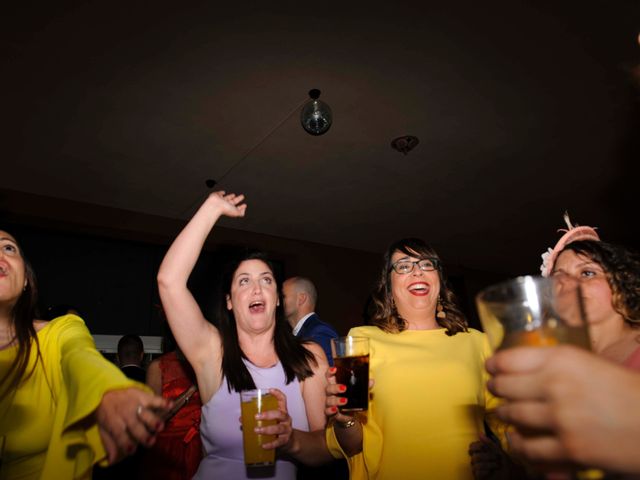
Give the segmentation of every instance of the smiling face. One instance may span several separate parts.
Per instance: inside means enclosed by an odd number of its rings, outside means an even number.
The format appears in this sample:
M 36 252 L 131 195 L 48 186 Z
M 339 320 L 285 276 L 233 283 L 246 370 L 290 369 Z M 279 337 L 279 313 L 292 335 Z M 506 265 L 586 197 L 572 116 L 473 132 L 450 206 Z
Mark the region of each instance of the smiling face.
M 612 299 L 612 291 L 604 269 L 601 265 L 594 261 L 586 255 L 580 254 L 570 250 L 565 250 L 558 257 L 554 265 L 552 275 L 557 276 L 565 274 L 579 280 L 587 317 L 589 324 L 595 324 L 610 321 L 617 321 L 624 322 L 623 317 L 614 310 Z
M 394 301 L 399 314 L 404 318 L 414 317 L 417 313 L 426 315 L 430 319 L 435 318 L 435 313 L 437 301 L 440 291 L 440 280 L 438 270 L 426 271 L 422 270 L 415 264 L 412 272 L 404 274 L 399 274 L 392 269 L 390 273 L 391 290 Z M 412 256 L 398 250 L 396 250 L 391 257 L 392 264 L 402 260 L 416 262 L 422 259 L 418 256 Z
M 276 281 L 272 272 L 267 264 L 261 260 L 254 259 L 241 262 L 233 275 L 230 294 L 227 295 L 227 308 L 233 312 L 238 330 L 253 333 L 259 333 L 275 328 L 276 308 L 279 304 Z
M 17 243 L 15 239 L 8 233 L 0 230 L 0 305 L 11 307 L 16 303 L 26 285 L 25 268 L 25 264 Z

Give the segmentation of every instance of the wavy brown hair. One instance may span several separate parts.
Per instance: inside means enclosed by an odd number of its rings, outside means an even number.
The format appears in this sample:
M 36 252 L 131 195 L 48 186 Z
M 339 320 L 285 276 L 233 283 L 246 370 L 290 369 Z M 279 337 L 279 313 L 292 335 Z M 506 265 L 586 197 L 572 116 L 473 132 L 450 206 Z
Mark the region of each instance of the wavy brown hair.
M 422 240 L 417 238 L 407 238 L 395 242 L 389 246 L 384 255 L 380 276 L 372 296 L 374 309 L 371 319 L 372 324 L 387 332 L 398 333 L 407 329 L 407 323 L 400 315 L 396 309 L 392 294 L 390 277 L 392 268 L 392 255 L 397 251 L 416 258 L 430 258 L 437 260 L 437 269 L 440 281 L 440 300 L 447 318 L 436 318 L 437 324 L 446 329 L 446 334 L 450 336 L 460 332 L 468 332 L 468 324 L 464 315 L 457 305 L 454 292 L 447 287 L 439 256 L 431 247 Z
M 22 381 L 28 378 L 33 371 L 27 372 L 31 350 L 34 344 L 37 351 L 37 358 L 41 361 L 39 345 L 33 322 L 37 317 L 38 288 L 35 273 L 29 262 L 25 256 L 21 247 L 16 241 L 17 247 L 24 264 L 25 276 L 27 283 L 24 289 L 11 309 L 11 326 L 14 336 L 14 340 L 17 344 L 17 354 L 6 373 L 0 380 L 0 400 L 17 388 Z
M 628 324 L 634 327 L 640 327 L 640 257 L 637 253 L 618 245 L 600 241 L 584 240 L 573 242 L 567 245 L 562 251 L 570 250 L 581 256 L 588 258 L 602 267 L 612 291 L 612 304 L 615 311 L 621 315 Z

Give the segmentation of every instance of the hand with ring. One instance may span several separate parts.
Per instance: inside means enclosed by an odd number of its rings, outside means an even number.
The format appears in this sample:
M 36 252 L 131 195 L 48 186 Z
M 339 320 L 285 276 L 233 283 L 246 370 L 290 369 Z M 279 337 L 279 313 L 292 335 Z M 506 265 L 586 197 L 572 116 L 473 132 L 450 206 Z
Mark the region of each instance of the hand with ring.
M 154 444 L 157 433 L 165 427 L 159 412 L 170 408 L 170 401 L 134 387 L 125 389 L 111 390 L 104 394 L 102 400 L 95 413 L 95 417 L 98 424 L 100 435 L 107 453 L 109 463 L 113 463 L 134 452 L 138 444 L 149 446 Z

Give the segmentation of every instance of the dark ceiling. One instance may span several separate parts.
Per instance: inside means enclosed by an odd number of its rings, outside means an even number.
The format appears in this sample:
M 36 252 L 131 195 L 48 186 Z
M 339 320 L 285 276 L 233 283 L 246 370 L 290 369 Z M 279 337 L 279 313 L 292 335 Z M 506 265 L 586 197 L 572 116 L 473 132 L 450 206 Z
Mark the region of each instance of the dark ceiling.
M 173 218 L 186 218 L 206 191 L 205 178 L 219 179 L 235 165 L 220 184 L 226 189 L 248 195 L 248 217 L 223 223 L 232 228 L 377 252 L 399 236 L 421 236 L 434 244 L 446 261 L 476 269 L 509 272 L 535 272 L 539 254 L 554 242 L 566 208 L 577 222 L 599 226 L 603 238 L 637 246 L 640 228 L 636 220 L 639 146 L 640 104 L 631 71 L 640 61 L 640 1 L 545 1 L 501 0 L 490 2 L 462 0 L 449 2 L 138 2 L 77 1 L 3 6 L 3 31 L 10 36 L 2 54 L 3 165 L 0 180 L 2 188 Z M 333 110 L 334 124 L 326 135 L 315 137 L 302 131 L 298 111 L 310 88 L 319 88 Z M 390 140 L 405 133 L 419 137 L 421 143 L 406 156 L 391 149 Z

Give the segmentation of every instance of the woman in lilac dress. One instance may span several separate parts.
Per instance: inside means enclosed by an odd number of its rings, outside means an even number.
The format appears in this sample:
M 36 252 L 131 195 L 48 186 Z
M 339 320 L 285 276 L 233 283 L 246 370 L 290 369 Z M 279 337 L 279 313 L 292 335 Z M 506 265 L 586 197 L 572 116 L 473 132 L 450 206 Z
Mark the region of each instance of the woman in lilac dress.
M 203 406 L 200 432 L 206 453 L 194 478 L 247 478 L 243 457 L 239 391 L 256 388 L 270 388 L 279 401 L 279 409 L 267 412 L 266 416 L 277 420 L 277 424 L 263 429 L 263 433 L 276 434 L 276 440 L 264 447 L 277 449 L 274 479 L 295 479 L 296 468 L 291 459 L 299 459 L 300 444 L 296 431 L 323 430 L 326 422 L 324 413 L 327 360 L 322 348 L 313 343 L 303 344 L 293 336 L 284 317 L 278 288 L 270 262 L 260 252 L 247 252 L 230 265 L 223 277 L 224 300 L 221 304 L 216 327 L 206 320 L 187 286 L 188 279 L 206 239 L 214 225 L 221 216 L 242 217 L 245 213 L 244 196 L 217 192 L 210 195 L 175 240 L 164 258 L 158 274 L 159 293 L 169 324 L 180 348 L 194 369 Z

